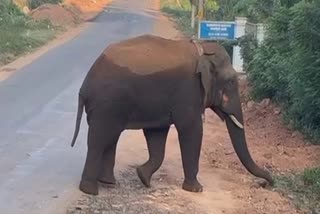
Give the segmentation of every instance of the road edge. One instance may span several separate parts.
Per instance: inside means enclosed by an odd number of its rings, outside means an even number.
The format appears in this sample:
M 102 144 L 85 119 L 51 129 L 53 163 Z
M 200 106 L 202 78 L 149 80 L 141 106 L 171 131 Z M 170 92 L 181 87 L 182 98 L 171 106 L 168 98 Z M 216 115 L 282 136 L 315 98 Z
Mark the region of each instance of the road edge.
M 0 67 L 0 83 L 8 78 L 12 75 L 17 72 L 24 67 L 30 64 L 36 60 L 49 51 L 55 48 L 60 46 L 78 36 L 82 32 L 89 27 L 90 23 L 96 19 L 105 9 L 113 0 L 109 0 L 99 11 L 93 12 L 84 19 L 82 23 L 70 29 L 56 34 L 54 38 L 50 40 L 45 44 L 39 47 L 34 50 L 19 57 L 13 61 L 7 64 Z

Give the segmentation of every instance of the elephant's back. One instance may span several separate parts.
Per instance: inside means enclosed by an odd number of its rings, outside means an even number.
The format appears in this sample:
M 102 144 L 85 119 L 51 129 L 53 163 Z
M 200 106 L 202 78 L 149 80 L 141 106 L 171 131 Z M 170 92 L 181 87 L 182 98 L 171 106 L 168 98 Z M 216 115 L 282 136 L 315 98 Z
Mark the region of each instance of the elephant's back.
M 122 67 L 126 67 L 131 72 L 140 75 L 147 75 L 159 72 L 169 71 L 173 71 L 177 68 L 184 68 L 186 72 L 194 67 L 196 59 L 194 53 L 194 47 L 187 41 L 180 41 L 172 40 L 150 35 L 141 36 L 122 41 L 111 45 L 104 51 L 103 55 L 115 64 Z

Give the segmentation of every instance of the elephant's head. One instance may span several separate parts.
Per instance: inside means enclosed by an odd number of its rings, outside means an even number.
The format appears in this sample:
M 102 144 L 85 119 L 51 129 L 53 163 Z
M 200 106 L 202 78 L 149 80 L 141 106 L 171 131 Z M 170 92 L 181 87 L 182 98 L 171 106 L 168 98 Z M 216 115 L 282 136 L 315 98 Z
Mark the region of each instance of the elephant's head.
M 213 42 L 203 42 L 196 45 L 200 54 L 200 56 L 197 67 L 197 71 L 200 75 L 201 83 L 203 87 L 204 97 L 204 108 L 211 108 L 222 120 L 226 122 L 227 128 L 234 148 L 241 162 L 249 172 L 258 177 L 266 179 L 272 186 L 273 180 L 268 172 L 258 167 L 252 158 L 248 150 L 246 141 L 243 118 L 238 85 L 238 79 L 236 71 L 233 69 L 229 55 L 221 45 Z

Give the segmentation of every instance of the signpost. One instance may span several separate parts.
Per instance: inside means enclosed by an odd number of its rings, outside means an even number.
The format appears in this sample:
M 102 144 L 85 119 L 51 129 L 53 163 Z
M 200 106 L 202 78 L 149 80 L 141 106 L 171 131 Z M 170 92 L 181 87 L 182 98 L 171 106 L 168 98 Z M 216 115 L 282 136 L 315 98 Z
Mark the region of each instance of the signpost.
M 213 40 L 217 41 L 220 40 L 229 41 L 236 40 L 245 34 L 246 28 L 248 25 L 246 17 L 235 17 L 235 21 L 215 21 L 203 20 L 199 20 L 198 25 L 199 23 L 198 30 L 198 40 Z M 242 57 L 240 53 L 240 48 L 238 45 L 234 45 L 232 53 L 232 64 L 236 71 L 240 73 L 244 73 L 243 68 L 243 61 Z M 260 27 L 260 31 L 262 31 L 262 27 Z M 259 37 L 260 41 L 263 39 Z
M 200 21 L 199 24 L 198 34 L 198 38 L 202 40 L 234 40 L 235 38 L 235 22 L 217 21 Z

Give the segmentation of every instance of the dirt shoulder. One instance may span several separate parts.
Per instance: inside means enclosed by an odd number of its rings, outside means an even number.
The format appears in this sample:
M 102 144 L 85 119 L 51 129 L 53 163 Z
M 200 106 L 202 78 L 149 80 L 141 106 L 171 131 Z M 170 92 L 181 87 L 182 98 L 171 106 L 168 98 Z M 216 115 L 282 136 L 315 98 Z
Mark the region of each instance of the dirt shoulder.
M 244 114 L 246 134 L 249 151 L 258 165 L 268 169 L 275 175 L 284 175 L 290 172 L 298 172 L 306 168 L 319 165 L 320 159 L 320 147 L 309 143 L 303 139 L 302 135 L 284 126 L 282 122 L 281 113 L 280 109 L 272 104 L 269 100 L 265 100 L 261 103 L 248 102 L 246 98 L 248 91 L 248 84 L 246 80 L 240 80 Z M 206 126 L 204 133 L 203 155 L 205 155 L 212 168 L 222 169 L 227 174 L 227 178 L 230 182 L 229 185 L 234 197 L 242 203 L 242 207 L 238 207 L 239 213 L 303 213 L 303 210 L 297 210 L 292 201 L 275 191 L 255 187 L 254 178 L 244 169 L 233 149 L 224 123 L 220 122 L 217 116 L 213 112 L 206 112 L 207 117 Z
M 70 40 L 75 37 L 85 29 L 89 26 L 88 22 L 96 17 L 100 12 L 104 10 L 105 6 L 109 4 L 112 0 L 98 0 L 94 1 L 80 0 L 67 0 L 61 5 L 45 4 L 34 10 L 29 12 L 29 16 L 36 20 L 43 20 L 48 19 L 54 26 L 60 28 L 56 32 L 55 37 L 43 45 L 17 57 L 15 60 L 7 64 L 0 66 L 0 82 L 6 79 L 15 72 L 25 66 L 29 64 L 48 51 Z
M 105 7 L 105 6 L 109 4 L 113 0 L 65 0 L 64 3 L 64 4 L 74 8 L 80 12 L 80 14 L 79 15 L 82 20 L 87 21 L 91 20 L 97 16 Z

